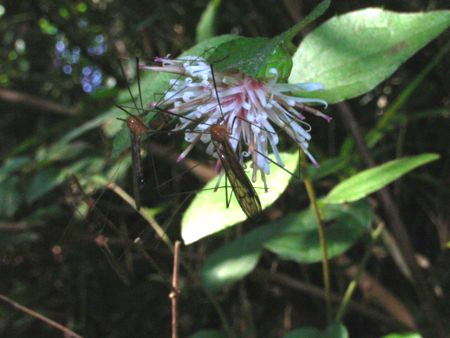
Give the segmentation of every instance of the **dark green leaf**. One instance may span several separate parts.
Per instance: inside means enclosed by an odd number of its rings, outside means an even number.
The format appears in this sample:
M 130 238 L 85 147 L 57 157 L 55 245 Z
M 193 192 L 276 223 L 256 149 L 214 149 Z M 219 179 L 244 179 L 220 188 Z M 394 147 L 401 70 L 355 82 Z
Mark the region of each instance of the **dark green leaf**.
M 289 251 L 290 259 L 298 260 L 301 255 L 301 262 L 313 262 L 320 261 L 321 256 L 317 238 L 317 226 L 313 212 L 309 209 L 299 213 L 291 214 L 276 222 L 261 226 L 213 252 L 207 259 L 201 271 L 201 281 L 203 286 L 213 292 L 230 285 L 243 278 L 253 270 L 257 263 L 264 247 L 274 239 L 291 234 L 304 234 L 317 242 L 315 249 L 310 245 L 305 246 L 309 251 L 302 256 L 303 248 L 296 248 L 299 252 Z M 348 205 L 327 205 L 324 209 L 325 221 L 338 220 L 326 233 L 332 243 L 331 253 L 341 252 L 353 244 L 370 227 L 371 217 L 370 210 L 365 200 L 357 203 Z M 278 247 L 274 245 L 274 251 L 278 251 Z M 302 238 L 296 241 L 301 243 Z M 351 224 L 346 227 L 346 223 Z M 342 235 L 338 231 L 343 231 Z
M 244 277 L 251 272 L 256 265 L 259 259 L 263 249 L 262 244 L 269 239 L 283 230 L 283 227 L 276 227 L 271 225 L 267 225 L 254 230 L 213 252 L 207 259 L 201 270 L 201 283 L 209 291 L 214 292 L 234 283 Z M 285 218 L 289 220 L 294 216 L 289 216 Z
M 349 338 L 348 332 L 346 328 L 343 324 L 334 322 L 327 327 L 325 331 L 320 330 L 315 328 L 306 327 L 295 330 L 291 332 L 284 336 L 284 338 Z
M 191 338 L 226 338 L 227 336 L 222 332 L 218 330 L 211 330 L 205 329 L 203 330 L 197 331 L 197 332 L 190 336 L 188 337 Z
M 370 90 L 390 75 L 406 60 L 445 30 L 450 24 L 450 11 L 435 11 L 426 13 L 408 14 L 401 14 L 384 10 L 379 8 L 369 8 L 334 17 L 309 34 L 302 42 L 293 59 L 294 65 L 289 79 L 289 83 L 312 82 L 320 82 L 325 86 L 325 91 L 308 94 L 314 97 L 318 97 L 334 103 L 360 95 Z
M 308 166 L 308 171 L 310 176 L 312 180 L 318 180 L 324 177 L 326 177 L 343 169 L 347 163 L 348 160 L 344 157 L 340 156 L 340 157 L 329 158 L 322 161 L 320 161 L 320 167 L 317 168 L 313 166 Z
M 29 205 L 38 199 L 64 181 L 65 177 L 60 171 L 55 168 L 41 169 L 33 178 L 27 190 L 26 196 L 26 200 Z
M 7 178 L 15 171 L 20 169 L 31 162 L 31 159 L 28 157 L 16 157 L 14 158 L 10 158 L 6 160 L 4 164 L 0 167 L 0 182 L 4 181 Z
M 21 199 L 21 195 L 19 189 L 19 185 L 20 181 L 19 177 L 15 176 L 10 176 L 9 178 L 2 181 L 0 181 L 0 217 L 5 218 L 11 218 L 15 213 L 18 209 L 22 200 Z
M 328 255 L 330 259 L 339 255 L 346 251 L 352 246 L 370 229 L 371 219 L 371 214 L 369 205 L 364 201 L 352 204 L 341 205 L 337 208 L 324 207 L 325 221 L 335 221 L 325 228 L 325 236 L 328 248 Z M 275 237 L 265 242 L 264 246 L 278 255 L 282 258 L 296 261 L 302 263 L 313 263 L 321 261 L 322 255 L 319 242 L 317 226 L 315 220 L 314 221 L 311 228 L 311 223 L 302 229 L 299 225 L 295 231 Z
M 355 201 L 383 188 L 384 187 L 410 171 L 420 166 L 439 159 L 439 155 L 435 154 L 423 154 L 421 155 L 407 157 L 391 161 L 376 167 L 369 169 L 363 171 L 343 181 L 333 188 L 323 200 L 324 203 L 341 203 Z

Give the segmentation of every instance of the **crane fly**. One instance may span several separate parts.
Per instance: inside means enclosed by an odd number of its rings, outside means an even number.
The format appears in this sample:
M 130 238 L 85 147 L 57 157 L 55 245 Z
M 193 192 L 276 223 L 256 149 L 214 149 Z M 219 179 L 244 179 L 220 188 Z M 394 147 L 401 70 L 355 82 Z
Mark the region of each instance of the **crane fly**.
M 128 129 L 130 133 L 133 177 L 133 192 L 136 210 L 140 210 L 141 205 L 140 194 L 144 186 L 145 181 L 144 180 L 141 157 L 141 136 L 149 130 L 140 116 L 134 115 L 119 105 L 115 105 L 129 116 L 127 119 L 118 118 L 119 120 L 126 121 Z M 140 103 L 143 113 L 145 113 L 143 107 L 140 82 L 139 69 L 139 59 L 136 57 L 136 70 Z M 139 111 L 134 97 L 131 92 L 129 85 L 126 85 L 131 98 L 137 111 Z M 125 72 L 121 63 L 119 61 L 120 68 L 123 76 L 126 78 Z
M 246 174 L 242 166 L 229 141 L 230 136 L 226 128 L 219 124 L 215 124 L 210 127 L 211 139 L 224 170 L 227 178 L 230 182 L 232 189 L 241 208 L 249 218 L 262 212 L 261 202 L 252 184 Z M 213 66 L 210 65 L 215 94 L 220 111 L 223 119 L 223 113 L 217 89 Z M 226 191 L 226 204 L 228 209 L 229 203 L 228 195 Z M 227 188 L 227 184 L 225 184 L 226 190 Z
M 140 198 L 140 194 L 144 186 L 145 181 L 144 178 L 141 157 L 141 136 L 149 131 L 148 130 L 140 116 L 135 116 L 130 113 L 121 107 L 117 106 L 124 111 L 129 115 L 127 119 L 118 118 L 126 122 L 130 133 L 131 147 L 133 179 L 133 191 L 135 203 L 136 210 L 140 210 L 141 205 Z
M 261 212 L 262 210 L 261 203 L 257 194 L 252 184 L 248 178 L 238 158 L 232 148 L 228 139 L 229 135 L 226 129 L 222 125 L 216 124 L 211 126 L 210 131 L 212 141 L 224 170 L 227 178 L 230 182 L 232 189 L 241 208 L 249 218 Z M 227 207 L 229 206 L 228 193 L 226 199 Z
M 262 211 L 261 203 L 255 189 L 246 174 L 242 165 L 232 147 L 229 140 L 230 136 L 226 128 L 222 124 L 223 120 L 209 126 L 209 130 L 212 142 L 219 158 L 227 179 L 231 185 L 232 191 L 235 195 L 241 208 L 248 217 L 252 217 Z M 140 137 L 149 130 L 145 125 L 141 117 L 133 115 L 122 107 L 117 106 L 127 113 L 128 117 L 126 120 L 128 128 L 130 132 L 131 141 L 133 172 L 133 188 L 136 206 L 136 210 L 140 208 L 140 192 L 142 189 L 144 181 L 140 157 Z M 136 110 L 144 111 L 141 94 L 138 60 L 137 61 L 137 77 L 139 93 L 139 97 L 141 101 L 141 109 L 139 109 L 129 87 L 128 89 Z M 151 108 L 161 113 L 190 120 L 187 117 L 165 110 L 157 104 Z M 220 111 L 222 112 L 220 101 L 217 92 L 216 88 L 215 93 Z M 226 191 L 226 205 L 228 209 L 230 200 Z M 211 70 L 215 88 L 216 86 L 213 69 L 211 64 Z M 213 190 L 217 191 L 218 187 Z M 227 183 L 225 187 L 227 190 Z M 123 74 L 124 72 L 121 66 Z

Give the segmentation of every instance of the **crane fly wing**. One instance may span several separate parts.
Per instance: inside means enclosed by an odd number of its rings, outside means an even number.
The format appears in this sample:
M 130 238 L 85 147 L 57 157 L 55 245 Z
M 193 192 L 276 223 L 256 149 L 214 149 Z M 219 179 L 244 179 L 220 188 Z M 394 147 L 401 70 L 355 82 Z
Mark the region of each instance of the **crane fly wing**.
M 249 180 L 245 172 L 227 140 L 225 139 L 219 141 L 212 138 L 213 142 L 226 174 L 238 202 L 245 214 L 249 217 L 259 214 L 262 210 L 261 204 L 258 196 L 253 186 Z

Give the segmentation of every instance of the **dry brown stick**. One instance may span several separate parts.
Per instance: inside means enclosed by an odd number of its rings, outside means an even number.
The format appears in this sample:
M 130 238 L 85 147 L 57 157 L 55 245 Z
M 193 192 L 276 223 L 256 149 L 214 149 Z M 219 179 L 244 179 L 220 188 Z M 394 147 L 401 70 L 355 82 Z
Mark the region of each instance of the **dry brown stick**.
M 420 302 L 423 308 L 423 313 L 429 323 L 430 328 L 434 330 L 435 337 L 444 337 L 445 331 L 439 313 L 438 305 L 435 297 L 422 272 L 415 259 L 415 253 L 408 234 L 397 207 L 392 197 L 386 187 L 378 192 L 384 208 L 390 221 L 392 230 L 402 252 L 403 256 L 411 271 L 415 284 L 415 288 Z M 367 167 L 374 167 L 376 164 L 371 155 L 368 146 L 352 113 L 349 107 L 346 103 L 339 103 L 337 106 L 346 125 L 355 140 L 356 146 L 362 157 L 364 162 Z
M 13 103 L 21 104 L 34 107 L 42 110 L 69 116 L 75 115 L 79 111 L 79 107 L 69 107 L 28 94 L 16 91 L 3 88 L 0 88 L 0 99 L 6 101 Z
M 257 278 L 260 282 L 261 278 L 265 278 L 302 292 L 314 297 L 319 297 L 325 300 L 325 292 L 320 288 L 314 285 L 302 282 L 285 274 L 266 271 L 262 269 L 257 269 L 251 274 Z M 386 316 L 378 311 L 369 307 L 358 301 L 351 300 L 349 304 L 349 308 L 364 316 L 393 326 L 395 329 L 402 330 L 408 329 L 413 331 L 414 327 L 408 326 L 408 323 L 401 322 L 391 317 Z M 330 293 L 330 297 L 332 301 L 338 303 L 342 301 L 342 297 L 334 293 Z
M 66 335 L 64 336 L 71 337 L 81 338 L 83 337 L 79 335 L 72 331 L 66 327 L 40 314 L 14 301 L 6 296 L 2 294 L 0 294 L 0 299 L 9 304 L 20 311 L 21 311 L 57 329 L 61 331 Z
M 174 248 L 173 266 L 172 285 L 172 290 L 169 295 L 170 300 L 171 298 L 172 318 L 172 338 L 177 338 L 178 336 L 177 327 L 178 329 L 177 306 L 177 298 L 179 294 L 179 274 L 180 252 L 180 248 L 181 242 L 176 240 Z
M 388 290 L 367 272 L 363 270 L 360 276 L 358 285 L 362 292 L 365 299 L 380 306 L 385 309 L 386 312 L 391 314 L 393 318 L 402 323 L 413 330 L 417 330 L 417 328 L 414 317 L 407 307 L 392 293 Z M 350 279 L 354 279 L 358 272 L 358 267 L 352 263 L 350 259 L 347 256 L 343 255 L 336 260 L 341 267 L 346 267 L 344 272 Z

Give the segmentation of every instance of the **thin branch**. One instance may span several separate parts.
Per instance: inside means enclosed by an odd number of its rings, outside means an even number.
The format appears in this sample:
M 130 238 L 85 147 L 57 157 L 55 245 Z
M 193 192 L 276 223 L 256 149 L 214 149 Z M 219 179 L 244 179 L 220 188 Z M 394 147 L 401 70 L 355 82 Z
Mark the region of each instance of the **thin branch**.
M 84 338 L 77 334 L 66 327 L 40 314 L 16 302 L 4 295 L 0 293 L 0 299 L 9 304 L 13 307 L 47 324 L 52 327 L 57 329 L 63 332 L 66 337 Z
M 316 219 L 318 231 L 320 245 L 322 257 L 322 268 L 324 287 L 325 291 L 326 311 L 326 319 L 328 325 L 331 321 L 331 312 L 332 314 L 331 299 L 330 274 L 328 252 L 327 243 L 325 237 L 324 227 L 324 223 L 317 203 L 317 200 L 313 184 L 307 169 L 306 154 L 301 150 L 299 151 L 300 157 L 300 165 L 303 177 L 305 187 L 307 191 L 308 197 Z
M 180 292 L 179 287 L 179 274 L 180 252 L 180 248 L 181 242 L 176 240 L 174 248 L 173 268 L 172 283 L 172 290 L 169 295 L 170 300 L 171 298 L 172 314 L 172 338 L 178 338 L 178 328 L 177 305 L 177 299 Z
M 313 297 L 317 297 L 325 299 L 325 292 L 320 288 L 314 285 L 302 282 L 287 275 L 282 273 L 278 273 L 261 269 L 256 269 L 251 276 L 256 278 L 255 279 L 261 282 L 261 278 L 268 279 L 307 294 Z M 350 301 L 349 304 L 350 309 L 360 314 L 377 321 L 387 324 L 392 325 L 395 329 L 402 330 L 408 329 L 413 331 L 414 327 L 411 327 L 406 323 L 401 322 L 396 319 L 389 317 L 378 311 L 369 307 L 361 302 L 354 301 Z M 342 302 L 342 297 L 334 293 L 331 293 L 330 297 L 333 302 L 338 303 Z
M 347 266 L 350 264 L 350 260 L 346 256 L 341 256 L 338 260 L 341 266 L 346 266 L 345 274 L 355 282 L 359 278 L 359 287 L 363 294 L 363 297 L 369 302 L 376 304 L 384 309 L 386 313 L 415 331 L 417 330 L 417 328 L 414 317 L 405 304 L 397 297 L 387 289 L 371 275 L 362 269 L 360 269 L 358 273 L 358 267 L 354 265 Z M 351 296 L 345 293 L 343 302 L 340 304 L 344 304 L 346 296 Z M 342 318 L 343 312 L 337 314 Z M 353 282 L 348 290 L 350 290 L 352 285 L 357 286 Z M 338 316 L 336 316 L 336 320 L 338 320 Z
M 9 102 L 37 108 L 37 110 L 41 110 L 59 114 L 71 116 L 76 115 L 79 111 L 79 107 L 67 107 L 63 105 L 28 94 L 16 91 L 3 88 L 0 88 L 0 99 Z

